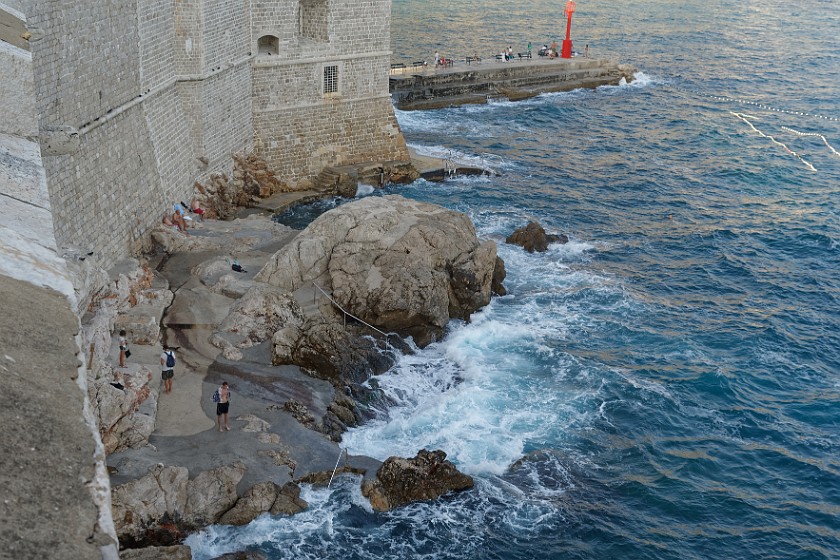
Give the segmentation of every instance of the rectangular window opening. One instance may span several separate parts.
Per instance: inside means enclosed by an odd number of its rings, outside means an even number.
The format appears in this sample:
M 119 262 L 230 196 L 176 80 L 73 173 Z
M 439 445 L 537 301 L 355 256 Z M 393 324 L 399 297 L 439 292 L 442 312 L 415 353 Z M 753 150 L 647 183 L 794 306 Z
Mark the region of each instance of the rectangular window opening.
M 325 95 L 338 93 L 338 66 L 336 65 L 324 67 L 323 82 L 323 90 Z

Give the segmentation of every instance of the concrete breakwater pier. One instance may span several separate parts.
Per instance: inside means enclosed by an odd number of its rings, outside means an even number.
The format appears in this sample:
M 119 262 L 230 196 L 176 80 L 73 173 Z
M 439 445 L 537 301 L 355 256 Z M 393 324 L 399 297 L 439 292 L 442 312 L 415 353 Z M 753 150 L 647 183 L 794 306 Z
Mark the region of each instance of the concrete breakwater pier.
M 560 59 L 525 59 L 508 62 L 472 62 L 465 66 L 421 66 L 392 68 L 389 83 L 392 99 L 396 107 L 401 110 L 431 109 L 468 104 L 480 104 L 496 99 L 520 100 L 548 92 L 568 91 L 580 88 L 593 88 L 604 85 L 617 85 L 623 78 L 630 82 L 636 69 L 630 65 L 621 64 L 605 59 L 580 58 Z

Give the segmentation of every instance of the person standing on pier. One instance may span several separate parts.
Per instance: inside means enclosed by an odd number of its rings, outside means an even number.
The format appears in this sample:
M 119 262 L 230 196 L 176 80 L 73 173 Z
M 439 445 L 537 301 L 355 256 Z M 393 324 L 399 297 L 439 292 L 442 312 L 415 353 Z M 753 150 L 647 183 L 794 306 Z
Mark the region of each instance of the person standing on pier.
M 532 44 L 530 40 L 527 45 L 528 58 L 530 59 L 531 58 Z
M 435 67 L 439 66 L 441 61 L 439 51 L 436 50 L 435 53 Z

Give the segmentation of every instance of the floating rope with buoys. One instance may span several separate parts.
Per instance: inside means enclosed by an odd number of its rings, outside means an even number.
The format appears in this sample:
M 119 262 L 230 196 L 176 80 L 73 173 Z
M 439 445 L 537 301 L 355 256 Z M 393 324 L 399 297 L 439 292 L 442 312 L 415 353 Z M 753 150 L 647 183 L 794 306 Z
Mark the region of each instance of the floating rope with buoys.
M 786 114 L 804 117 L 808 117 L 831 121 L 840 122 L 840 118 L 823 115 L 777 108 L 758 102 L 726 96 L 716 95 L 706 92 L 684 88 L 670 84 L 666 87 L 691 95 L 707 98 L 717 101 L 750 105 L 770 112 Z M 772 136 L 764 133 L 753 125 L 750 119 L 758 120 L 758 117 L 737 112 L 728 111 L 734 116 L 746 123 L 750 128 L 761 136 L 780 146 L 799 160 L 812 171 L 817 171 L 813 165 L 796 152 Z M 815 132 L 801 132 L 786 126 L 780 126 L 783 131 L 794 134 L 799 137 L 818 137 L 834 155 L 840 157 L 840 153 L 828 141 L 825 135 Z
M 730 111 L 732 115 L 746 123 L 750 128 L 761 136 L 782 147 L 790 154 L 797 158 L 808 168 L 813 171 L 817 171 L 815 167 L 801 156 L 783 143 L 778 141 L 772 136 L 766 134 L 754 126 L 749 119 L 758 119 L 754 116 Z
M 668 85 L 668 87 L 694 95 L 704 97 L 718 101 L 734 103 L 753 106 L 767 111 L 798 116 L 802 116 L 837 122 L 840 122 L 840 117 L 836 117 L 824 115 L 784 109 L 775 107 L 759 102 L 726 96 L 717 95 L 698 90 L 693 90 L 673 85 Z
M 801 137 L 819 137 L 832 153 L 840 158 L 840 153 L 829 143 L 824 135 L 817 133 L 809 133 L 801 132 L 785 126 L 781 126 L 782 130 L 789 132 Z

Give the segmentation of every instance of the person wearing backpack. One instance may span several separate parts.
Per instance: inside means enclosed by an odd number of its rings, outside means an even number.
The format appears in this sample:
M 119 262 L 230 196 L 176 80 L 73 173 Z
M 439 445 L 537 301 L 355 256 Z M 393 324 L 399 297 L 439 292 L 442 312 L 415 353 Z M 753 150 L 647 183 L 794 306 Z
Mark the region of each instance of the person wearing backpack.
M 216 403 L 216 407 L 218 431 L 223 431 L 222 423 L 224 419 L 224 431 L 229 431 L 228 416 L 231 397 L 230 389 L 228 384 L 225 380 L 218 389 L 214 393 L 212 397 L 213 402 Z
M 174 354 L 174 350 L 164 344 L 163 348 L 163 352 L 160 357 L 161 371 L 161 377 L 164 383 L 164 393 L 170 393 L 172 389 L 172 382 L 174 375 L 174 369 L 176 361 Z

